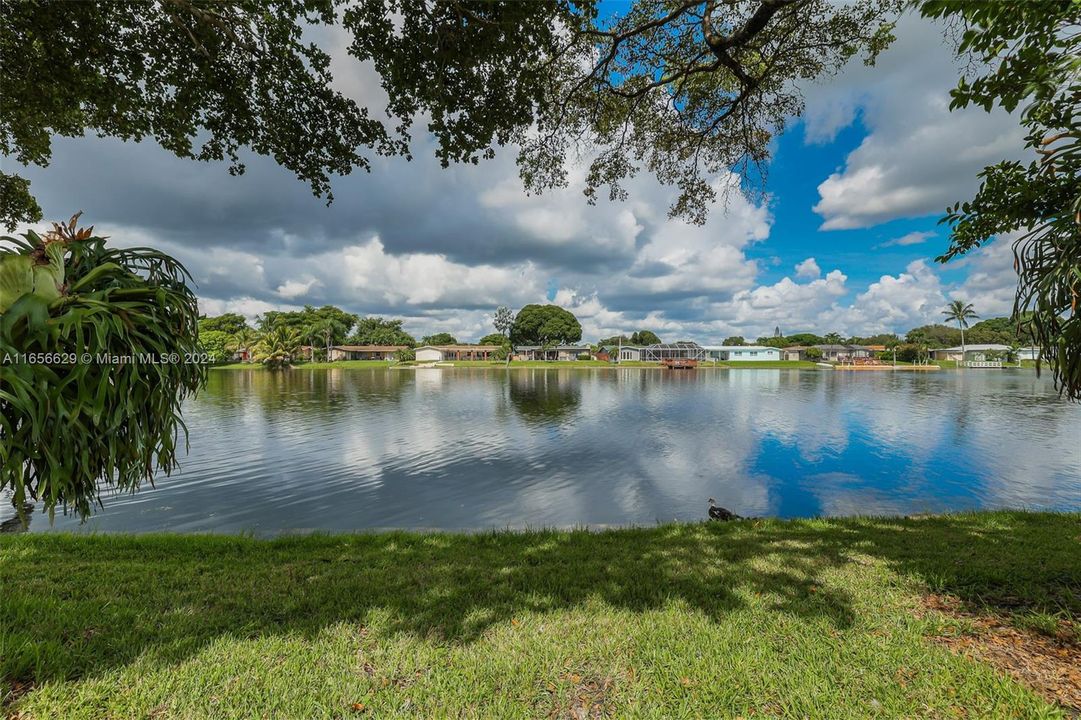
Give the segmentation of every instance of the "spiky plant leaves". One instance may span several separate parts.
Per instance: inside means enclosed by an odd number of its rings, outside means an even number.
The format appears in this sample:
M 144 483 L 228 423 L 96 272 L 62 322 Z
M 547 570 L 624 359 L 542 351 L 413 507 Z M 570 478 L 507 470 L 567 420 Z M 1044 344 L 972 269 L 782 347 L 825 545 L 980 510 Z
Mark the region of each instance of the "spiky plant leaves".
M 188 286 L 189 274 L 177 260 L 150 248 L 111 248 L 90 229 L 75 230 L 75 218 L 42 237 L 31 232 L 20 238 L 5 237 L 0 248 L 0 280 L 4 283 L 0 322 L 0 488 L 10 488 L 17 508 L 29 499 L 39 500 L 52 515 L 58 507 L 86 517 L 105 487 L 130 493 L 152 479 L 158 468 L 167 474 L 177 467 L 178 440 L 185 432 L 180 403 L 206 383 L 206 367 L 192 360 L 199 359 L 196 298 Z M 32 283 L 25 285 L 23 270 L 30 263 Z

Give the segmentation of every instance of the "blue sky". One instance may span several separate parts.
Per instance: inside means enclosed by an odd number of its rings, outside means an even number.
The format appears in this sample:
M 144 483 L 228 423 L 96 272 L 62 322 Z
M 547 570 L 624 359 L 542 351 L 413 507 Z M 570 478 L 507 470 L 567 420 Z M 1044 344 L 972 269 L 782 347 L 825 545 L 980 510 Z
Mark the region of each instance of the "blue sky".
M 713 209 L 704 227 L 665 219 L 673 191 L 644 176 L 630 181 L 628 201 L 587 206 L 581 194 L 584 166 L 570 166 L 571 187 L 532 197 L 523 193 L 511 147 L 481 166 L 438 167 L 430 138 L 416 137 L 413 163 L 378 157 L 371 174 L 359 173 L 334 181 L 335 204 L 328 208 L 290 174 L 262 157 L 247 158 L 247 174 L 232 178 L 222 165 L 179 160 L 154 145 L 96 138 L 56 139 L 50 167 L 25 169 L 48 219 L 65 218 L 77 209 L 119 244 L 150 244 L 175 255 L 191 269 L 205 313 L 240 312 L 252 318 L 267 310 L 333 303 L 358 314 L 400 317 L 416 337 L 444 330 L 471 341 L 491 332 L 491 312 L 502 303 L 516 309 L 529 302 L 558 302 L 580 317 L 586 339 L 650 328 L 665 339 L 692 338 L 708 344 L 736 334 L 754 338 L 779 326 L 787 333 L 806 331 L 866 335 L 937 321 L 946 302 L 963 297 L 984 318 L 1008 313 L 1016 280 L 1008 239 L 997 240 L 963 261 L 943 267 L 933 261 L 948 246 L 947 232 L 936 222 L 944 207 L 973 194 L 981 167 L 1019 154 L 1022 136 L 1015 119 L 1000 112 L 948 111 L 949 91 L 961 72 L 940 27 L 907 15 L 897 27 L 897 40 L 872 68 L 855 60 L 834 77 L 802 86 L 806 109 L 776 140 L 764 203 L 736 195 Z M 343 52 L 349 38 L 334 31 L 321 39 L 331 54 L 337 87 L 368 108 L 386 104 L 375 73 Z
M 823 218 L 812 209 L 819 200 L 819 184 L 832 173 L 843 168 L 844 160 L 869 134 L 858 117 L 831 141 L 811 144 L 806 141 L 804 123 L 797 122 L 778 138 L 768 180 L 772 201 L 770 205 L 774 218 L 769 242 L 755 248 L 767 269 L 760 278 L 766 283 L 775 282 L 788 273 L 790 268 L 811 254 L 821 267 L 843 267 L 854 286 L 864 286 L 917 260 L 934 258 L 948 247 L 948 228 L 938 226 L 939 212 L 912 217 L 904 217 L 865 228 L 837 230 L 822 230 Z M 919 244 L 885 246 L 889 242 L 914 233 L 934 234 Z

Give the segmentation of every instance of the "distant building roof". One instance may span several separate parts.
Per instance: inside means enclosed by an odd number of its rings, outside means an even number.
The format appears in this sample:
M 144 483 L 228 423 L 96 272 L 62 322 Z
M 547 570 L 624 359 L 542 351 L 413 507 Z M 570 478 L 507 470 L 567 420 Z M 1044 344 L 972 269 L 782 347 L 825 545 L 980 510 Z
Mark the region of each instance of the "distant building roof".
M 331 349 L 353 352 L 393 352 L 409 347 L 405 345 L 334 345 Z
M 688 341 L 682 341 L 674 343 L 666 343 L 652 344 L 646 347 L 650 349 L 684 349 L 688 348 L 690 349 L 701 348 L 701 346 L 694 342 Z
M 967 344 L 963 347 L 965 351 L 1009 351 L 1009 346 L 1001 344 Z M 962 352 L 962 346 L 956 346 L 956 347 L 936 349 L 936 351 L 943 352 Z
M 544 346 L 536 345 L 522 345 L 515 348 L 516 351 L 531 350 L 574 350 L 587 351 L 591 349 L 591 347 L 587 345 L 564 345 L 552 346 L 545 348 Z
M 797 345 L 792 345 L 794 346 L 789 346 L 781 348 L 782 350 L 789 351 L 796 351 L 808 349 L 807 346 Z
M 732 345 L 728 346 L 722 345 L 711 345 L 707 346 L 703 346 L 703 349 L 711 351 L 722 351 L 745 350 L 757 351 L 768 350 L 775 350 L 779 351 L 781 349 L 771 346 L 749 345 Z
M 494 351 L 500 348 L 500 346 L 494 345 L 462 345 L 425 345 L 417 347 L 416 350 L 425 349 L 434 349 L 442 351 Z

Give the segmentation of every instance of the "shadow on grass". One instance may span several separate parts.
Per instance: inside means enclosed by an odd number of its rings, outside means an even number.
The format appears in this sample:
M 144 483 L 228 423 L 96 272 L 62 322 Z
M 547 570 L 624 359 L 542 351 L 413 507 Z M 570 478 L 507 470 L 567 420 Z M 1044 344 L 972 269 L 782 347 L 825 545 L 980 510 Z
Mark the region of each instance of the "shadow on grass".
M 714 619 L 741 607 L 751 592 L 772 598 L 772 608 L 842 632 L 855 622 L 852 599 L 846 591 L 822 582 L 823 573 L 851 562 L 856 556 L 880 559 L 894 572 L 971 603 L 1081 615 L 1081 515 L 989 513 L 919 519 L 882 519 L 682 525 L 604 532 L 549 532 L 460 535 L 388 534 L 292 537 L 269 541 L 220 536 L 115 536 L 27 535 L 0 539 L 0 676 L 9 680 L 43 681 L 93 675 L 150 653 L 166 662 L 180 662 L 218 638 L 300 633 L 312 637 L 329 625 L 344 622 L 362 623 L 375 610 L 389 616 L 392 631 L 458 643 L 471 643 L 489 628 L 526 612 L 556 611 L 598 601 L 613 609 L 642 612 L 680 602 Z

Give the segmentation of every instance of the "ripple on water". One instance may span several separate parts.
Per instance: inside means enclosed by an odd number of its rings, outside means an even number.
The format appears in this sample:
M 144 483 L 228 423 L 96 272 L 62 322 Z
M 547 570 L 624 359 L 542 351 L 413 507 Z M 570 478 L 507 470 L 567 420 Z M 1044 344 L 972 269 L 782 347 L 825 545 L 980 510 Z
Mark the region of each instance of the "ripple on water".
M 571 370 L 495 372 L 421 371 L 213 372 L 208 390 L 184 407 L 192 447 L 178 472 L 135 494 L 104 493 L 104 507 L 83 527 L 103 530 L 248 531 L 263 534 L 315 529 L 336 530 L 397 527 L 450 528 L 646 524 L 661 520 L 702 518 L 708 496 L 741 514 L 793 516 L 918 512 L 989 507 L 1081 508 L 1081 408 L 1059 399 L 1049 381 L 1026 372 L 848 373 L 750 370 L 680 373 L 623 369 L 586 372 Z M 54 528 L 79 527 L 73 518 L 59 518 Z M 30 530 L 48 530 L 50 525 L 37 516 Z M 0 521 L 12 516 L 9 499 L 0 510 Z

